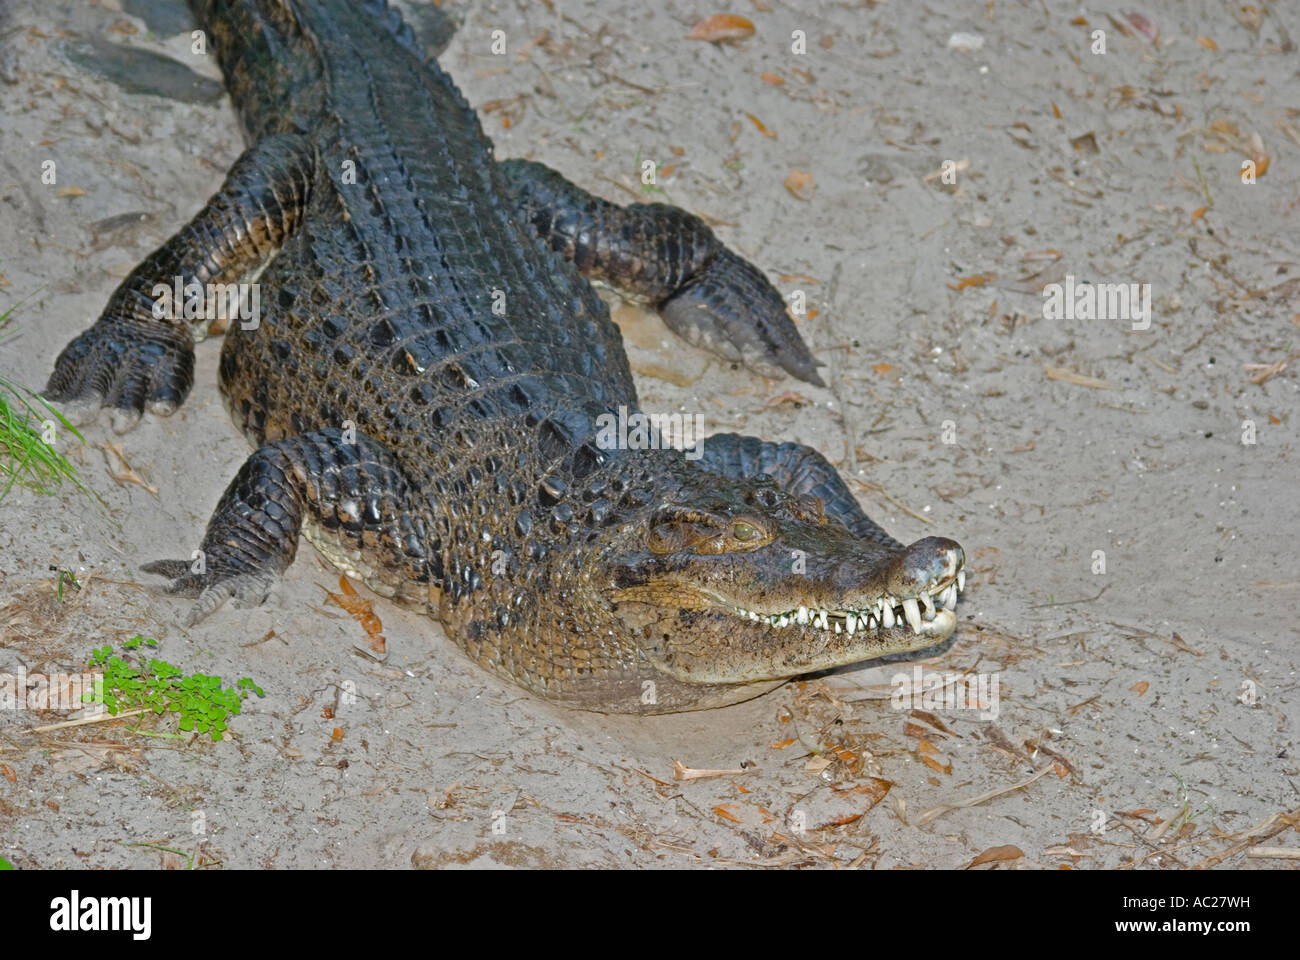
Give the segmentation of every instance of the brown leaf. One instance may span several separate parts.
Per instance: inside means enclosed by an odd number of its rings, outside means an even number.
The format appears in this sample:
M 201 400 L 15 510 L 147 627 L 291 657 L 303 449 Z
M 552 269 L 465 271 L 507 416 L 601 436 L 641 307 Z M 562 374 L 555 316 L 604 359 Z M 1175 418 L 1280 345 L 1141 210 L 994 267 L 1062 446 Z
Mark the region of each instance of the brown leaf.
M 1096 142 L 1094 132 L 1090 132 L 1071 139 L 1071 144 L 1074 149 L 1081 152 L 1094 154 L 1099 153 L 1099 148 Z
M 816 189 L 811 173 L 794 169 L 784 181 L 784 185 L 789 192 L 799 199 L 807 201 L 811 199 Z
M 750 119 L 759 132 L 766 137 L 773 139 L 777 139 L 777 134 L 769 129 L 755 116 L 752 113 L 746 112 L 746 116 Z
M 1153 21 L 1141 13 L 1134 12 L 1125 14 L 1113 15 L 1107 14 L 1112 24 L 1126 36 L 1139 39 L 1154 45 L 1158 38 L 1158 30 Z
M 760 74 L 760 79 L 764 82 L 771 85 L 778 86 L 785 84 L 785 79 L 778 74 L 767 72 Z
M 990 275 L 975 275 L 969 277 L 961 278 L 955 283 L 948 283 L 947 286 L 951 289 L 957 291 L 961 291 L 971 287 L 981 286 L 990 282 L 994 277 Z
M 1018 847 L 1012 845 L 1002 845 L 989 848 L 980 853 L 964 869 L 968 869 L 986 863 L 1011 861 L 1025 857 L 1023 853 Z
M 696 23 L 687 37 L 714 43 L 735 42 L 752 36 L 755 31 L 754 24 L 746 18 L 730 14 L 716 14 Z
M 740 807 L 738 804 L 719 804 L 713 808 L 713 812 L 721 818 L 739 824 L 744 822 L 730 810 Z
M 1198 44 L 1207 49 L 1212 50 L 1218 50 L 1217 45 L 1214 40 L 1207 36 L 1198 36 L 1197 39 Z
M 919 759 L 929 767 L 937 772 L 945 774 L 951 774 L 952 770 L 951 763 L 946 764 L 941 764 L 930 756 L 923 754 L 919 754 Z
M 82 188 L 74 186 L 61 188 L 57 193 L 57 196 L 62 197 L 77 197 L 86 195 L 85 191 Z
M 9 765 L 4 763 L 0 763 L 0 773 L 11 782 L 16 783 L 17 779 L 16 771 Z
M 335 743 L 342 742 L 345 737 L 344 730 L 340 727 L 335 727 L 332 732 L 331 737 L 331 741 Z
M 1131 691 L 1135 691 L 1141 696 L 1145 694 L 1149 689 L 1149 682 L 1145 681 L 1140 681 L 1129 688 Z
M 386 639 L 382 634 L 382 624 L 380 618 L 374 613 L 372 602 L 360 596 L 345 575 L 341 576 L 339 581 L 342 594 L 336 594 L 326 590 L 328 602 L 345 610 L 361 625 L 366 634 L 369 645 L 374 652 L 382 654 L 386 651 Z

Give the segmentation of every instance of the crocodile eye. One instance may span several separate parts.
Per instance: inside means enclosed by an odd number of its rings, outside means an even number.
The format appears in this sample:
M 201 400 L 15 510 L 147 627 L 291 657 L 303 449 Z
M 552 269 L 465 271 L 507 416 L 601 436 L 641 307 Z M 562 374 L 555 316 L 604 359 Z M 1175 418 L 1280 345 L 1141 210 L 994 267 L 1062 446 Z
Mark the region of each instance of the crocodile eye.
M 755 527 L 748 523 L 741 521 L 737 521 L 733 523 L 731 532 L 734 539 L 743 542 L 748 542 L 759 538 L 760 533 Z

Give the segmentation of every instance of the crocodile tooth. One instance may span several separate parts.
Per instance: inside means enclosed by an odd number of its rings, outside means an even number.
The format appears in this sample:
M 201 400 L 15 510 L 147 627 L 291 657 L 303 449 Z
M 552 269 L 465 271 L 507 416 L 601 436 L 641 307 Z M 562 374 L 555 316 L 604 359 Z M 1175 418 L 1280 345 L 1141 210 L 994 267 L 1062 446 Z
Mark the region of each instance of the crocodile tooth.
M 759 617 L 757 613 L 751 610 L 749 612 L 749 616 L 752 621 L 758 621 Z
M 834 625 L 834 630 L 837 635 L 842 632 L 842 628 L 840 622 L 837 620 Z
M 809 612 L 807 606 L 800 606 L 797 611 L 795 619 L 801 625 L 806 625 L 809 621 Z
M 928 594 L 921 594 L 921 599 L 924 609 L 924 613 L 923 618 L 927 621 L 932 621 L 936 614 L 935 604 L 933 598 Z
M 896 621 L 892 606 L 884 605 L 883 612 L 881 618 L 881 622 L 886 629 L 894 628 Z
M 828 612 L 824 610 L 819 611 L 817 625 L 823 630 L 828 629 Z
M 964 591 L 965 585 L 965 574 L 964 569 L 957 572 L 957 588 L 959 592 Z
M 907 622 L 914 632 L 918 634 L 921 632 L 921 619 L 918 601 L 914 598 L 910 598 L 903 601 L 902 605 Z
M 864 615 L 862 618 L 862 625 L 863 629 L 874 629 L 879 621 L 876 617 L 869 615 Z
M 954 583 L 948 586 L 942 595 L 942 599 L 945 609 L 950 610 L 954 610 L 957 602 L 957 593 L 956 584 Z
M 783 615 L 779 617 L 777 626 L 784 627 L 788 625 L 790 621 L 789 615 Z
M 846 619 L 846 629 L 849 636 L 853 636 L 857 627 L 857 617 L 855 613 L 850 612 Z

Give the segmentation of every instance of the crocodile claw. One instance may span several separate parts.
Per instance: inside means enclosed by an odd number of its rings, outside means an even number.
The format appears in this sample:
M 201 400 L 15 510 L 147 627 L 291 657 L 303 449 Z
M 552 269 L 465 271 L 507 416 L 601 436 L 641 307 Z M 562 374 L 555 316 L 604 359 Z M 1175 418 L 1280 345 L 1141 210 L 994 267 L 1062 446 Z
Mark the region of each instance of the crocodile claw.
M 183 401 L 193 384 L 194 360 L 193 340 L 188 328 L 161 323 L 126 320 L 100 321 L 71 341 L 60 354 L 43 395 L 47 401 L 60 403 L 69 422 L 80 425 L 93 421 L 102 407 L 111 408 L 113 430 L 121 435 L 136 427 L 146 409 L 158 415 L 170 415 Z
M 238 609 L 256 607 L 265 601 L 274 583 L 274 578 L 263 574 L 247 573 L 224 575 L 220 570 L 195 573 L 191 562 L 182 560 L 160 560 L 145 564 L 140 568 L 145 572 L 157 574 L 171 579 L 171 583 L 162 589 L 167 593 L 189 598 L 198 598 L 181 622 L 185 627 L 193 626 L 216 610 L 229 598 Z

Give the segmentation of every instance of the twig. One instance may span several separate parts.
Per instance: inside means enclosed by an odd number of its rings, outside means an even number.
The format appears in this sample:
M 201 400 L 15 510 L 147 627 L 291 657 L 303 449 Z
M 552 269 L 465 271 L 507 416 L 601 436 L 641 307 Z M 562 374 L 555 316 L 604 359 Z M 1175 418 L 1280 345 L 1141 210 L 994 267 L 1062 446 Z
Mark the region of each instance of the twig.
M 142 707 L 114 714 L 104 713 L 93 716 L 31 728 L 27 732 L 34 733 L 42 733 L 60 729 L 116 720 L 152 711 L 153 707 Z
M 1002 795 L 1022 789 L 1030 785 L 1054 769 L 1054 764 L 1047 764 L 1033 775 L 1025 780 L 1007 787 L 997 788 L 973 798 L 950 805 L 942 805 L 925 810 L 917 819 L 917 825 L 923 825 L 946 813 L 979 805 Z

